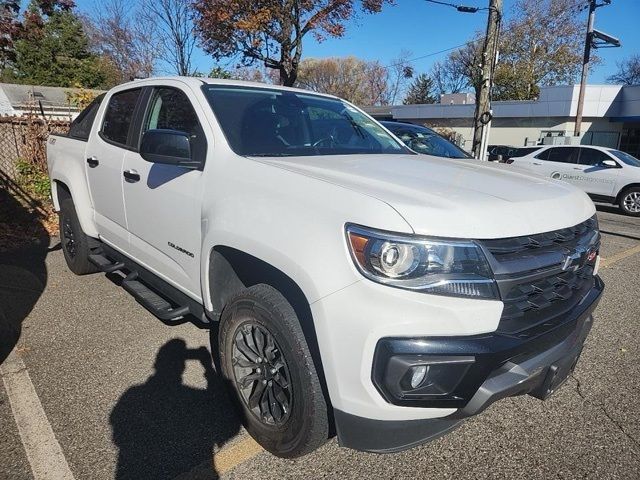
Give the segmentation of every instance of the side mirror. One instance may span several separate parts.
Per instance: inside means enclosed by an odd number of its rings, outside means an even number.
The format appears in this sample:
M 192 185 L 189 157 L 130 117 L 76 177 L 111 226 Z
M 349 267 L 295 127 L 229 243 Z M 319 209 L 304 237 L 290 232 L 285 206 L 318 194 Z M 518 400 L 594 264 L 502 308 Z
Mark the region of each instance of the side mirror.
M 149 130 L 143 134 L 140 150 L 140 155 L 145 160 L 154 163 L 173 165 L 196 169 L 200 167 L 200 162 L 193 160 L 192 155 L 190 139 L 190 134 L 183 132 L 174 130 L 162 129 Z
M 618 166 L 617 162 L 611 159 L 606 159 L 601 162 L 601 166 L 607 167 L 610 168 L 617 168 Z

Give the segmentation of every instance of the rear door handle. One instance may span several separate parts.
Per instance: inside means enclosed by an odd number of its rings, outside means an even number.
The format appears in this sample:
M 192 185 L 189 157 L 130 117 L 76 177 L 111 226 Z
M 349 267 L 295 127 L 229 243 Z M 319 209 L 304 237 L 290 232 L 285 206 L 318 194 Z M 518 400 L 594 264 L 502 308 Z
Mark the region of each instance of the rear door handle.
M 123 172 L 123 175 L 127 182 L 132 183 L 138 182 L 140 180 L 140 176 L 136 170 L 130 169 Z
M 583 169 L 579 167 L 573 167 L 574 170 L 578 170 L 582 171 Z
M 87 157 L 86 161 L 88 165 L 92 168 L 94 168 L 98 166 L 99 165 L 99 161 L 96 156 L 92 156 L 88 158 Z

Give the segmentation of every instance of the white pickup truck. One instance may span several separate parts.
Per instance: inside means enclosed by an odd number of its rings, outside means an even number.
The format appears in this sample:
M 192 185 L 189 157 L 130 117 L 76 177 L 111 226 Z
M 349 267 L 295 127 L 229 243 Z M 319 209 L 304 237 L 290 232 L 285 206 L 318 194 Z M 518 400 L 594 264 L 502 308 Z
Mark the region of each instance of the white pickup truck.
M 398 451 L 440 436 L 500 398 L 527 393 L 544 400 L 573 370 L 593 321 L 592 314 L 604 288 L 597 274 L 600 239 L 594 206 L 585 193 L 563 182 L 534 177 L 470 159 L 442 159 L 414 153 L 371 117 L 339 98 L 289 88 L 223 80 L 187 78 L 154 78 L 120 85 L 97 99 L 75 120 L 67 136 L 51 136 L 47 147 L 53 199 L 60 216 L 61 243 L 69 268 L 78 275 L 99 271 L 120 273 L 123 287 L 153 314 L 168 324 L 189 321 L 210 327 L 213 356 L 238 403 L 247 431 L 270 452 L 283 457 L 301 456 L 320 446 L 335 431 L 342 446 L 374 452 Z

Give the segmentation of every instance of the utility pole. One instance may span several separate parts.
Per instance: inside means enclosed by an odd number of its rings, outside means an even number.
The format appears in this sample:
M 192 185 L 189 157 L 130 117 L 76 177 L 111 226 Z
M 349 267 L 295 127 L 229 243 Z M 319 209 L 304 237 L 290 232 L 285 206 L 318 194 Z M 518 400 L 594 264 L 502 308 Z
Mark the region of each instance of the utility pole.
M 579 137 L 581 133 L 581 127 L 583 114 L 584 102 L 589 66 L 591 52 L 591 48 L 620 47 L 620 41 L 616 38 L 594 29 L 595 17 L 595 10 L 600 7 L 611 4 L 611 0 L 602 0 L 603 3 L 598 4 L 596 0 L 589 0 L 589 11 L 583 59 L 581 78 L 578 101 L 575 123 L 574 136 Z
M 574 136 L 578 137 L 581 133 L 581 126 L 583 113 L 584 101 L 590 58 L 594 25 L 595 18 L 596 0 L 589 0 L 589 11 L 586 36 L 584 50 L 581 78 L 577 109 L 575 123 Z
M 490 98 L 495 66 L 497 62 L 499 34 L 502 15 L 502 0 L 490 0 L 488 20 L 482 55 L 482 66 L 481 83 L 479 95 L 476 101 L 474 124 L 473 150 L 475 158 L 484 160 L 486 156 L 489 129 L 492 115 L 491 111 Z

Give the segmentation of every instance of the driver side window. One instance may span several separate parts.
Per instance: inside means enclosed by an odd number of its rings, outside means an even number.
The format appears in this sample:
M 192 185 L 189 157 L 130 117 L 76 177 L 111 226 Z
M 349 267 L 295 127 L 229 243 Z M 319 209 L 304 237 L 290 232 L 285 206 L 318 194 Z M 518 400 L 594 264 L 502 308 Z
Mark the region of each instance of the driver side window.
M 154 90 L 143 126 L 142 133 L 149 130 L 162 129 L 179 131 L 189 134 L 192 154 L 192 158 L 203 162 L 206 156 L 206 149 L 207 145 L 205 135 L 193 106 L 184 92 L 176 88 L 161 87 Z

